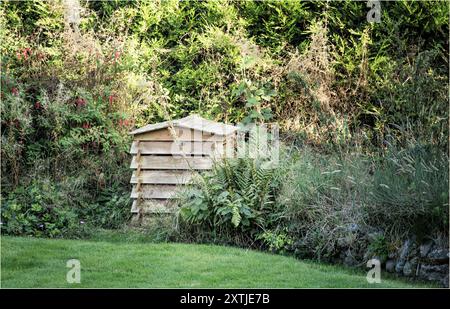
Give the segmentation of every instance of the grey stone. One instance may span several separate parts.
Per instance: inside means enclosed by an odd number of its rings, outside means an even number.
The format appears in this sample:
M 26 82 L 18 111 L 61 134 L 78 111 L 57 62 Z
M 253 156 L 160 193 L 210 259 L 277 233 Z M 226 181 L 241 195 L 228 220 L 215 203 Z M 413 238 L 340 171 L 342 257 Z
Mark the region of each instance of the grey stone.
M 396 264 L 395 260 L 387 260 L 386 263 L 386 267 L 385 265 L 386 271 L 391 273 L 395 272 L 395 268 Z
M 418 277 L 423 280 L 432 281 L 440 284 L 445 287 L 448 287 L 448 272 L 449 252 L 448 248 L 442 248 L 446 244 L 438 246 L 434 241 L 430 240 L 423 243 L 419 246 L 416 242 L 416 238 L 413 236 L 405 240 L 398 251 L 390 251 L 384 265 L 387 272 L 409 277 Z M 365 254 L 365 259 L 376 258 L 380 259 L 367 251 Z
M 390 253 L 389 251 L 388 258 L 389 259 L 395 259 L 397 257 L 397 253 L 395 251 L 391 251 Z
M 446 277 L 444 277 L 441 281 L 441 285 L 446 288 L 449 288 L 449 276 L 447 273 Z
M 406 260 L 410 253 L 410 252 L 413 248 L 413 242 L 411 239 L 407 239 L 404 243 L 401 249 L 400 256 L 400 260 Z
M 395 267 L 395 271 L 398 273 L 403 273 L 403 269 L 406 262 L 407 257 L 408 257 L 411 245 L 411 240 L 409 239 L 407 239 L 403 244 L 401 248 L 399 258 L 397 262 Z
M 403 275 L 406 276 L 411 276 L 413 273 L 413 267 L 409 261 L 408 261 L 404 264 L 403 271 Z
M 430 281 L 442 281 L 447 275 L 448 277 L 448 265 L 428 265 L 424 264 L 426 265 L 421 265 L 419 273 L 419 278 Z
M 417 258 L 413 258 L 405 263 L 403 269 L 403 275 L 406 276 L 415 276 L 418 262 L 418 260 Z
M 397 262 L 395 266 L 395 271 L 398 273 L 402 273 L 403 271 L 404 266 L 406 262 L 404 260 L 401 260 L 397 261 Z
M 420 255 L 422 258 L 426 257 L 430 251 L 432 246 L 433 246 L 433 241 L 430 240 L 423 244 L 419 247 Z
M 449 253 L 448 249 L 436 248 L 435 248 L 429 252 L 427 256 L 428 259 L 433 260 L 436 262 L 446 262 L 449 258 Z
M 398 260 L 395 269 L 397 273 L 403 273 L 403 269 L 408 258 L 415 255 L 417 249 L 415 243 L 415 237 L 411 237 L 405 241 L 400 251 L 399 259 Z M 409 269 L 407 269 L 407 272 L 409 272 Z

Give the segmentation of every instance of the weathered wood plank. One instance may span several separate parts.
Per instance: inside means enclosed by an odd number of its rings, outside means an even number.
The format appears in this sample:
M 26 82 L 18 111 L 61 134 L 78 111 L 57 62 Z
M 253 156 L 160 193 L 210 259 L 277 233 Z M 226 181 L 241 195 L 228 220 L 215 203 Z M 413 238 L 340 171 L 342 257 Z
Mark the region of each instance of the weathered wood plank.
M 133 171 L 130 183 L 137 184 L 139 180 L 143 184 L 185 184 L 189 182 L 192 178 L 194 172 L 189 170 L 142 170 L 139 176 L 137 176 L 137 172 Z
M 135 135 L 134 139 L 144 141 L 172 141 L 176 140 L 181 141 L 221 141 L 225 139 L 225 136 L 211 134 L 206 132 L 202 132 L 194 130 L 183 128 L 175 127 L 175 136 L 171 134 L 171 131 L 167 128 L 154 131 L 147 132 Z
M 213 156 L 217 154 L 222 154 L 224 150 L 224 146 L 222 142 L 199 142 L 181 141 L 177 142 L 167 141 L 133 141 L 130 151 L 131 154 L 137 154 L 140 149 L 140 154 L 161 154 L 184 155 L 182 154 L 206 155 Z
M 234 137 L 230 137 L 228 138 L 227 138 L 224 144 L 223 149 L 221 154 L 223 157 L 230 158 L 235 157 L 236 149 L 236 140 Z
M 172 200 L 156 199 L 149 199 L 145 200 L 140 200 L 142 201 L 134 200 L 131 209 L 131 213 L 144 213 L 142 214 L 151 213 L 173 213 L 176 209 L 177 208 L 173 205 Z
M 143 155 L 140 157 L 139 166 L 143 169 L 162 169 L 187 170 L 191 169 L 196 170 L 200 170 L 211 169 L 213 162 L 212 158 L 206 157 L 184 157 L 162 156 Z M 130 167 L 130 168 L 135 169 L 138 167 L 138 161 L 134 155 Z
M 146 199 L 168 199 L 176 197 L 177 192 L 182 188 L 181 186 L 171 185 L 153 184 L 155 185 L 141 185 L 139 193 L 136 186 L 133 186 L 132 192 L 130 197 L 136 199 L 138 198 L 140 193 L 141 198 Z

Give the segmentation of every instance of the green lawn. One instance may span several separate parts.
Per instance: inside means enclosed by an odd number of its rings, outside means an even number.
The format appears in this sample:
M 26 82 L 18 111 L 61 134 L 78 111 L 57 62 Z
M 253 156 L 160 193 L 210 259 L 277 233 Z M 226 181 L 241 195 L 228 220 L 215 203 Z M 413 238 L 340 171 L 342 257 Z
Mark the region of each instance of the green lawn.
M 112 243 L 99 241 L 59 240 L 13 237 L 2 236 L 1 241 L 1 287 L 173 287 L 195 288 L 206 287 L 247 287 L 251 288 L 262 287 L 414 287 L 424 286 L 391 279 L 382 279 L 382 284 L 367 284 L 364 273 L 340 267 L 300 261 L 293 258 L 241 249 L 220 246 L 165 243 L 156 244 L 128 243 Z M 66 261 L 75 258 L 81 261 L 81 284 L 67 284 L 66 279 Z

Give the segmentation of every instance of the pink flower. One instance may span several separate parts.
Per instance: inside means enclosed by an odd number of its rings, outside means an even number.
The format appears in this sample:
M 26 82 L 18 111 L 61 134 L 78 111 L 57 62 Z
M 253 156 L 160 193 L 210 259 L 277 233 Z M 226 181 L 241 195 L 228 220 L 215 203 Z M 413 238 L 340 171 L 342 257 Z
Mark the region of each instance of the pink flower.
M 77 107 L 82 107 L 86 105 L 86 101 L 82 98 L 77 98 L 75 102 Z
M 27 60 L 28 56 L 31 56 L 31 49 L 29 48 L 25 48 L 22 50 L 22 54 L 25 60 Z
M 20 95 L 19 94 L 19 92 L 17 88 L 13 87 L 11 90 L 11 93 L 16 96 Z

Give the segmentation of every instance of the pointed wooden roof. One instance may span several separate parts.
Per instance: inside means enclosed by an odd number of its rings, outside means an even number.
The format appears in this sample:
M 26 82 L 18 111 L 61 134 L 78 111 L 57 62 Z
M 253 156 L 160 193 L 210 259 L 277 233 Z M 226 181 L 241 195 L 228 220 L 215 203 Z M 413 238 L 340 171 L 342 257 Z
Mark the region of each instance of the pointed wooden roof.
M 134 135 L 157 130 L 167 128 L 171 125 L 178 127 L 190 129 L 221 135 L 228 135 L 238 130 L 238 128 L 234 126 L 205 119 L 196 114 L 194 114 L 184 118 L 172 121 L 166 121 L 158 123 L 152 124 L 147 125 L 141 128 L 134 130 L 128 134 Z

